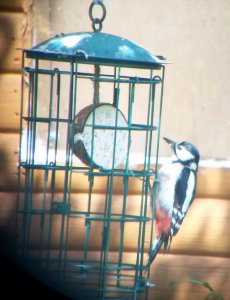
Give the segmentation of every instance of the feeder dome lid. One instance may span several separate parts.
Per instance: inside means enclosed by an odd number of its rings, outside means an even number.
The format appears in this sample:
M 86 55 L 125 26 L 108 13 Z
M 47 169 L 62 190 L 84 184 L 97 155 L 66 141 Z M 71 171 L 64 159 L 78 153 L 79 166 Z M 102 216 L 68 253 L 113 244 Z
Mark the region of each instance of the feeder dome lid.
M 115 35 L 98 32 L 77 32 L 79 33 L 62 34 L 58 35 L 39 44 L 30 49 L 26 49 L 27 57 L 32 58 L 37 58 L 50 60 L 69 61 L 75 61 L 83 63 L 96 64 L 115 65 L 113 64 L 124 66 L 159 68 L 166 63 L 165 59 L 161 56 L 155 56 L 140 46 L 124 38 Z

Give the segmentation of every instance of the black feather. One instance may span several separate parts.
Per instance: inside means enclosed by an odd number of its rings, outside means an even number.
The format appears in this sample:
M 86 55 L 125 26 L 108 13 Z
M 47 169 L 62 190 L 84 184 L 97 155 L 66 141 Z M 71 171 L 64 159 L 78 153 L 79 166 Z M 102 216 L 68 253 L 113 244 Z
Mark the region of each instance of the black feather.
M 185 215 L 186 214 L 182 213 L 182 209 L 184 202 L 186 198 L 186 194 L 190 173 L 192 172 L 188 167 L 184 167 L 176 183 L 175 190 L 175 199 L 173 208 L 172 213 L 172 218 L 170 234 L 171 237 L 176 235 L 176 234 L 180 228 L 180 224 L 181 225 Z
M 163 245 L 164 245 L 164 249 L 165 251 L 168 250 L 168 246 L 170 237 L 168 236 L 163 232 L 159 238 L 158 239 L 157 243 L 154 243 L 152 248 L 149 253 L 148 261 L 146 267 L 148 267 L 153 261 L 160 250 L 162 246 Z
M 185 167 L 182 170 L 181 174 L 176 183 L 175 190 L 175 197 L 174 206 L 177 207 L 182 207 L 184 202 L 186 198 L 186 194 L 188 181 L 190 174 L 191 170 L 189 168 Z

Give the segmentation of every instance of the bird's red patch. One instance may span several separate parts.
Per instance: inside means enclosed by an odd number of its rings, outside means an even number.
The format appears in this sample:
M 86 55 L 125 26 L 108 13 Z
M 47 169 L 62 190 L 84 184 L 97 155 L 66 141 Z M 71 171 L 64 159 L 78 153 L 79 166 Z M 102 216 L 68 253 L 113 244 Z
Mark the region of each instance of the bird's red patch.
M 169 233 L 171 225 L 171 220 L 170 216 L 169 216 L 167 211 L 159 207 L 160 206 L 156 204 L 155 208 L 155 212 L 156 230 L 157 237 L 158 236 L 163 232 L 168 235 L 169 235 Z

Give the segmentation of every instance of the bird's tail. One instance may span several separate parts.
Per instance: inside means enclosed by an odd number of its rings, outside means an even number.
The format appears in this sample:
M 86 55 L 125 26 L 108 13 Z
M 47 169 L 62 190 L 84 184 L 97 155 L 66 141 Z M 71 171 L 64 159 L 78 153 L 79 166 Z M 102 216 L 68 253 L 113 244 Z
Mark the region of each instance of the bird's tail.
M 169 249 L 170 241 L 169 242 L 170 237 L 163 232 L 159 237 L 155 239 L 149 253 L 148 261 L 146 267 L 147 267 L 153 262 L 156 257 L 156 256 L 160 250 L 163 244 L 164 246 L 164 251 L 167 251 Z

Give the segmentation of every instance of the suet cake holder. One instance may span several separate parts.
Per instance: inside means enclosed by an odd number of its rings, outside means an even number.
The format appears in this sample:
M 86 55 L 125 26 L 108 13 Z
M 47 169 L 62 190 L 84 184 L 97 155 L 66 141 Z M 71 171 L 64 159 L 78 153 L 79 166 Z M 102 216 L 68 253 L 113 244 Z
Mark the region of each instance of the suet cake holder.
M 150 286 L 149 272 L 146 268 L 146 252 L 151 243 L 153 220 L 148 214 L 149 196 L 149 183 L 155 177 L 157 169 L 163 93 L 164 73 L 166 61 L 125 38 L 101 32 L 102 24 L 106 15 L 104 4 L 100 1 L 93 1 L 89 12 L 94 32 L 81 32 L 66 34 L 60 34 L 29 49 L 23 49 L 21 112 L 19 166 L 19 215 L 18 220 L 20 236 L 19 243 L 19 255 L 25 260 L 27 265 L 49 283 L 74 298 L 104 299 L 115 297 L 135 299 L 139 293 L 147 293 Z M 132 259 L 128 256 L 127 248 L 130 238 L 130 229 L 136 234 L 131 243 Z M 98 4 L 102 10 L 101 18 L 93 18 L 93 8 Z M 109 150 L 108 163 L 103 162 Z M 134 189 L 136 184 L 139 188 L 138 192 Z

